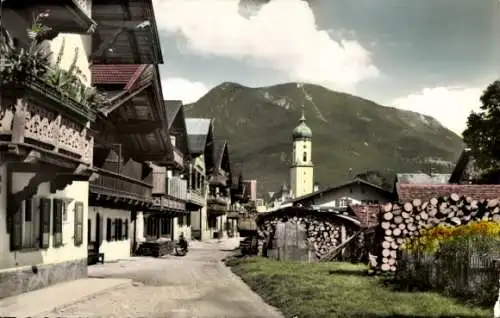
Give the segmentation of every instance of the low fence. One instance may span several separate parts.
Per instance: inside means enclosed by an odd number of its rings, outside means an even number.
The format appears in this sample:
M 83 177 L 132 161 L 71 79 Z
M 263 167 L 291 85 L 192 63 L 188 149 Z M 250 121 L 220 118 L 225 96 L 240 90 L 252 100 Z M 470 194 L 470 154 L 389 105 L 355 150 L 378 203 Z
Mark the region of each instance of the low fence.
M 435 255 L 431 255 L 423 252 L 409 251 L 401 251 L 396 274 L 396 280 L 403 286 L 407 288 L 416 288 L 422 290 L 427 290 L 432 289 L 454 297 L 466 298 L 473 303 L 488 305 L 493 304 L 498 297 L 498 285 L 500 274 L 498 258 L 499 254 L 485 254 L 480 252 L 471 245 L 467 248 L 440 251 Z

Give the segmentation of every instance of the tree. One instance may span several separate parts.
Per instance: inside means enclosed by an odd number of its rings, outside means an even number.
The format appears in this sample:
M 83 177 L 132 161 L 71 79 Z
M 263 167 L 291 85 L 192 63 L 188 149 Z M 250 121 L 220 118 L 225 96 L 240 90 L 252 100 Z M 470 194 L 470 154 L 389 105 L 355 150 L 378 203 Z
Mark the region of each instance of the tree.
M 463 133 L 463 140 L 471 150 L 472 155 L 478 168 L 487 171 L 497 170 L 500 169 L 500 79 L 489 85 L 483 93 L 480 99 L 482 104 L 479 112 L 472 112 L 469 116 L 467 122 L 467 127 Z

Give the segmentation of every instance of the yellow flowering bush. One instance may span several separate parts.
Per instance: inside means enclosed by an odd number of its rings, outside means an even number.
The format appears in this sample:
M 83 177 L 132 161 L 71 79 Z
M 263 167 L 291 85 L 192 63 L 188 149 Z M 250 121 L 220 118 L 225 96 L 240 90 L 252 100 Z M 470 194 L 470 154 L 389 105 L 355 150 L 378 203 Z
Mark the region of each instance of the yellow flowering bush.
M 445 225 L 441 224 L 429 229 L 420 230 L 420 236 L 408 239 L 403 246 L 403 249 L 409 251 L 430 253 L 434 253 L 439 249 L 440 245 L 458 239 L 478 236 L 482 236 L 500 239 L 500 222 L 486 221 L 474 221 L 465 225 L 457 226 Z

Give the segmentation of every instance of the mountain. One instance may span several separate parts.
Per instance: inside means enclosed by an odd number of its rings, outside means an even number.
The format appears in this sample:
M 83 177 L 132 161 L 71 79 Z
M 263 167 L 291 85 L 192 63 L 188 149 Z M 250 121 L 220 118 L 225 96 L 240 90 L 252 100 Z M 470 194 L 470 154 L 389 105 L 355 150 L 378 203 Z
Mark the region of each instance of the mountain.
M 228 140 L 233 172 L 242 169 L 245 179 L 258 179 L 258 192 L 278 191 L 280 184 L 289 180 L 288 169 L 292 152 L 291 134 L 300 117 L 300 105 L 304 104 L 307 123 L 313 132 L 312 144 L 315 179 L 322 187 L 345 181 L 357 174 L 370 170 L 389 175 L 400 172 L 429 172 L 431 168 L 435 172 L 445 173 L 450 171 L 464 146 L 460 137 L 444 127 L 434 118 L 417 113 L 379 105 L 369 100 L 343 93 L 332 91 L 317 85 L 305 84 L 301 90 L 295 82 L 265 87 L 252 88 L 228 82 L 215 87 L 195 103 L 184 106 L 188 117 L 214 117 L 214 135 Z

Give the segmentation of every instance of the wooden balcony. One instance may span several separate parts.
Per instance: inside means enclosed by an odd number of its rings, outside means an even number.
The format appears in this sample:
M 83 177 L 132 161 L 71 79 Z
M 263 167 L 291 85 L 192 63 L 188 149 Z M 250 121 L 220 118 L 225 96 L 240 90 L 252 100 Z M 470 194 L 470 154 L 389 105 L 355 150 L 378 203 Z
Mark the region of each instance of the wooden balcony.
M 187 191 L 187 181 L 182 179 L 178 177 L 174 177 L 168 178 L 167 169 L 164 167 L 153 166 L 153 194 L 160 196 L 165 195 L 169 197 L 177 200 L 186 201 L 188 196 Z
M 200 206 L 200 207 L 205 206 L 206 202 L 205 196 L 203 194 L 200 190 L 196 190 L 190 189 L 189 190 L 187 194 L 187 201 L 193 204 Z
M 141 180 L 142 170 L 142 164 L 129 160 L 123 167 L 115 162 L 107 162 L 98 170 L 99 178 L 91 182 L 90 183 L 90 192 L 104 197 L 111 198 L 115 201 L 121 201 L 133 205 L 147 205 L 152 204 L 152 190 L 153 186 L 151 182 L 146 180 Z
M 56 156 L 88 165 L 92 165 L 94 142 L 93 137 L 88 135 L 88 128 L 89 122 L 95 120 L 95 111 L 89 108 L 87 109 L 80 104 L 70 98 L 62 98 L 61 94 L 40 82 L 34 81 L 27 83 L 19 84 L 14 87 L 3 87 L 1 91 L 2 99 L 0 106 L 0 144 L 8 144 L 10 148 L 23 148 L 43 155 Z M 19 149 L 15 151 L 19 153 Z
M 210 185 L 223 186 L 225 187 L 227 185 L 228 177 L 221 173 L 216 173 L 209 176 L 209 181 Z
M 153 208 L 157 209 L 158 210 L 167 210 L 168 212 L 187 213 L 186 206 L 186 202 L 174 200 L 167 197 L 161 196 L 162 197 L 157 196 L 153 198 Z
M 182 179 L 178 177 L 170 177 L 172 178 L 168 178 L 167 195 L 171 197 L 179 200 L 186 201 L 187 199 L 187 181 Z
M 207 199 L 207 213 L 210 215 L 218 216 L 226 214 L 229 210 L 230 199 L 227 197 L 211 195 L 209 195 Z

